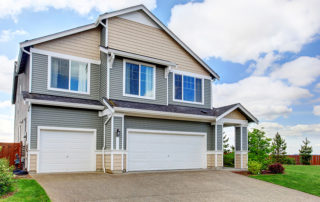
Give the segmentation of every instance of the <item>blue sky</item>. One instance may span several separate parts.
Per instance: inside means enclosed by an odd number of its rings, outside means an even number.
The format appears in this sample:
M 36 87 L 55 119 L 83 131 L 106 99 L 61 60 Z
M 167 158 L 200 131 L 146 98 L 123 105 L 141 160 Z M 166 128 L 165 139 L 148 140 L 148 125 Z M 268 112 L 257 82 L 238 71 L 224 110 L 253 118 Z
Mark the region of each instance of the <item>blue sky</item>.
M 82 1 L 70 0 L 66 2 L 58 2 L 50 0 L 35 3 L 24 0 L 19 3 L 20 6 L 11 6 L 17 4 L 16 0 L 6 0 L 0 10 L 0 141 L 7 141 L 12 139 L 13 127 L 13 108 L 10 104 L 13 62 L 17 58 L 19 47 L 19 42 L 94 22 L 97 16 L 103 12 L 119 9 L 139 3 L 143 3 L 166 25 L 213 68 L 220 75 L 221 80 L 215 82 L 213 93 L 214 106 L 220 106 L 236 102 L 240 102 L 260 119 L 260 125 L 251 127 L 263 127 L 269 137 L 273 136 L 277 131 L 287 139 L 289 153 L 297 153 L 303 138 L 307 137 L 311 140 L 314 152 L 320 154 L 320 26 L 319 1 L 313 0 L 308 1 L 266 0 L 257 1 L 247 0 L 238 1 L 234 0 L 190 1 L 184 0 L 170 1 L 142 0 L 136 1 L 126 0 L 119 2 L 115 0 L 105 1 Z M 232 130 L 226 128 L 226 133 L 232 136 Z

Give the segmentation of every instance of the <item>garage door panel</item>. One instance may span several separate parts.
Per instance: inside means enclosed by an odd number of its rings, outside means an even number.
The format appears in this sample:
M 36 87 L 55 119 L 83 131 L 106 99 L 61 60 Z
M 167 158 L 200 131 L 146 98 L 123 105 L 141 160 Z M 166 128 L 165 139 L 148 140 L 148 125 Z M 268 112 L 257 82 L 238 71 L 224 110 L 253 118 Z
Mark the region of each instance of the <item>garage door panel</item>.
M 156 170 L 179 169 L 184 169 L 205 168 L 205 163 L 205 136 L 203 135 L 198 135 L 168 134 L 146 133 L 132 132 L 128 134 L 128 171 L 143 170 Z
M 40 141 L 39 164 L 39 172 L 64 172 L 87 171 L 94 171 L 94 137 L 93 132 L 66 131 L 59 130 L 40 130 Z

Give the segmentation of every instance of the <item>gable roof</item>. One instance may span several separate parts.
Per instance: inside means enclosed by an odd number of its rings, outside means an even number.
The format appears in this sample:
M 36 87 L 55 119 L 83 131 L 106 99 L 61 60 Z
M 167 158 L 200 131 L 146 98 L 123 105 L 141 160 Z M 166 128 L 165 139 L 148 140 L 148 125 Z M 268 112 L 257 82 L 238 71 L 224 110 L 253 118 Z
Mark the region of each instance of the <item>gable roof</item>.
M 230 105 L 229 105 L 218 108 L 214 108 L 214 113 L 217 118 L 216 119 L 217 121 L 225 117 L 225 116 L 238 109 L 249 121 L 250 122 L 255 122 L 257 125 L 259 122 L 259 120 L 254 116 L 245 108 L 239 103 L 234 104 Z
M 220 79 L 219 75 L 214 71 L 197 55 L 185 44 L 170 30 L 155 16 L 143 5 L 136 5 L 138 6 L 134 6 L 119 10 L 103 14 L 98 17 L 95 23 L 90 24 L 78 27 L 53 34 L 33 39 L 24 41 L 20 43 L 20 47 L 21 49 L 37 44 L 47 41 L 55 39 L 74 34 L 88 30 L 98 27 L 102 20 L 113 17 L 137 11 L 142 11 L 148 16 L 171 37 L 182 47 L 198 62 L 210 73 L 213 78 Z M 20 64 L 20 61 L 17 62 Z

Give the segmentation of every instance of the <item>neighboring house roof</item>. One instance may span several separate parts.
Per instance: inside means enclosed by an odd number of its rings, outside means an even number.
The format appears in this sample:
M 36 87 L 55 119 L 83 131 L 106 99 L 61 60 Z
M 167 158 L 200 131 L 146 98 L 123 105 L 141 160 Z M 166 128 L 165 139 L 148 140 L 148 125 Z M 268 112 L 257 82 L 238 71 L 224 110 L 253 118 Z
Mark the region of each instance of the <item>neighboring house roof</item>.
M 101 110 L 104 109 L 104 106 L 100 101 L 96 100 L 85 99 L 77 98 L 65 97 L 61 96 L 49 95 L 35 93 L 31 93 L 24 91 L 23 90 L 22 95 L 24 100 L 30 101 L 35 104 L 49 105 L 60 106 L 64 106 L 78 108 L 84 108 Z

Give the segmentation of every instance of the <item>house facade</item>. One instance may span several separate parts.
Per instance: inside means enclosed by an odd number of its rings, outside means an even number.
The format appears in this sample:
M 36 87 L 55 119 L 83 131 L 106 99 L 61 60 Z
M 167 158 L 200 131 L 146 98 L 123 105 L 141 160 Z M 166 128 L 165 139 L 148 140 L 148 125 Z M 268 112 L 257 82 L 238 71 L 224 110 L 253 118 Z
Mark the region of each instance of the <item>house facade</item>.
M 247 152 L 248 148 L 247 127 L 250 122 L 259 121 L 239 103 L 217 108 L 213 107 L 212 98 L 212 83 L 220 77 L 150 12 L 142 5 L 132 7 L 100 15 L 95 23 L 20 43 L 20 52 L 18 60 L 15 65 L 12 101 L 15 106 L 15 124 L 14 136 L 16 142 L 22 142 L 24 167 L 31 172 L 44 173 L 61 172 L 97 171 L 119 172 L 153 170 L 188 169 L 202 169 L 223 167 L 223 127 L 235 126 L 235 167 L 247 169 Z

